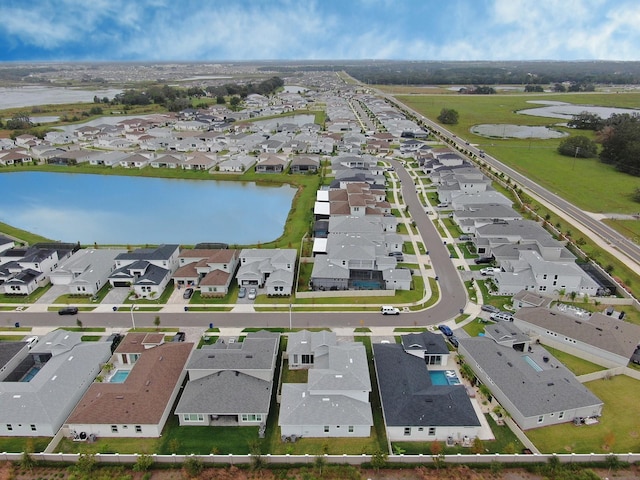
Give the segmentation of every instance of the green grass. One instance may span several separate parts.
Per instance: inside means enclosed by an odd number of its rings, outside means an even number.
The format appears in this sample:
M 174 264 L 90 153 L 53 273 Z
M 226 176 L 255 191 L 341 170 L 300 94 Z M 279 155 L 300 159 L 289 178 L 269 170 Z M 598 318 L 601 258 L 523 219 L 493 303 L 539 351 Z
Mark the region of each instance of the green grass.
M 508 296 L 504 296 L 490 295 L 487 288 L 485 284 L 486 280 L 482 280 L 477 282 L 477 286 L 478 285 L 483 296 L 483 303 L 492 305 L 500 309 L 505 309 L 505 306 L 511 305 L 512 301 L 512 297 Z
M 81 341 L 86 342 L 94 341 L 98 341 L 103 337 L 101 336 L 84 335 L 81 337 Z
M 49 437 L 0 437 L 0 452 L 20 453 L 25 451 L 32 453 L 42 452 L 50 442 L 52 439 Z
M 63 330 L 77 332 L 105 332 L 107 328 L 103 327 L 62 327 L 61 329 Z
M 454 245 L 449 243 L 449 244 L 446 245 L 448 250 L 449 250 L 450 258 L 459 258 L 454 246 Z
M 13 342 L 18 342 L 23 340 L 25 336 L 23 335 L 0 335 L 0 341 Z
M 82 442 L 75 442 L 67 438 L 63 438 L 56 447 L 56 453 L 116 453 L 127 454 L 139 453 L 148 454 L 157 453 L 159 439 L 155 438 L 111 438 L 103 437 L 90 444 Z
M 462 327 L 467 334 L 472 337 L 477 337 L 480 333 L 484 333 L 484 328 L 486 324 L 477 320 L 468 323 Z M 493 321 L 489 323 L 494 323 Z
M 526 431 L 529 438 L 542 453 L 581 453 L 636 452 L 640 451 L 640 426 L 637 421 L 640 417 L 640 404 L 637 399 L 640 391 L 640 381 L 621 375 L 608 379 L 597 380 L 583 384 L 604 402 L 603 412 L 597 425 L 585 425 L 577 427 L 570 423 Z
M 544 348 L 569 369 L 574 375 L 578 376 L 604 370 L 607 368 L 572 355 L 545 345 Z
M 417 333 L 426 332 L 428 328 L 424 327 L 396 327 L 398 328 L 394 328 L 394 332 L 405 333 Z

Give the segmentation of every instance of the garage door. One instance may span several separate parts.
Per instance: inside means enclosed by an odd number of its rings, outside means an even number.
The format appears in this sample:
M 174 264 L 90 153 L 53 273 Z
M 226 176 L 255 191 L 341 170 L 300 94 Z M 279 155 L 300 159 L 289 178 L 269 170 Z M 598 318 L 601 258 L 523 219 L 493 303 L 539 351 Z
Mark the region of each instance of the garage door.
M 130 285 L 130 283 L 120 281 L 122 282 L 114 282 L 114 287 L 129 287 Z

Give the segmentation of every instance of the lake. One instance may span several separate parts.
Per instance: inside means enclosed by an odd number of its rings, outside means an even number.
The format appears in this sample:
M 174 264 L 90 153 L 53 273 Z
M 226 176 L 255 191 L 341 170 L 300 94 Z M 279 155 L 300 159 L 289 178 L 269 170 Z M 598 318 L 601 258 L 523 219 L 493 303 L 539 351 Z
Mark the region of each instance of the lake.
M 86 244 L 131 245 L 173 243 L 190 245 L 202 242 L 220 242 L 243 245 L 269 242 L 281 237 L 296 189 L 287 185 L 271 187 L 248 182 L 203 181 L 98 175 L 37 172 L 12 172 L 0 174 L 0 189 L 3 193 L 3 201 L 0 207 L 0 221 L 54 240 Z
M 28 86 L 24 87 L 0 87 L 0 109 L 4 109 L 20 107 L 26 107 L 50 104 L 59 104 L 85 102 L 89 102 L 93 103 L 94 95 L 100 98 L 107 97 L 111 99 L 117 94 L 121 93 L 122 89 L 112 89 L 86 90 L 75 88 L 52 87 L 42 86 Z

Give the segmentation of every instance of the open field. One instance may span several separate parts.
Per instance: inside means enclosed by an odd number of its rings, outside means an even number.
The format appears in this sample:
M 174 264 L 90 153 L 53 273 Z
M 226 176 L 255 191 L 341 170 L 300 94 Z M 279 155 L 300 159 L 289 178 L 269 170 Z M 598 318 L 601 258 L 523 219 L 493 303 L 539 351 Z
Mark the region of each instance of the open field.
M 516 111 L 536 106 L 529 101 L 549 100 L 580 104 L 635 108 L 640 102 L 640 93 L 616 94 L 597 94 L 530 94 L 508 95 L 441 95 L 397 96 L 400 101 L 435 121 L 442 108 L 453 108 L 459 112 L 459 124 L 447 128 L 547 188 L 588 211 L 601 212 L 636 213 L 640 206 L 631 199 L 631 195 L 638 182 L 636 177 L 621 173 L 595 159 L 576 159 L 561 156 L 555 151 L 561 139 L 507 139 L 482 137 L 469 132 L 472 126 L 485 123 L 531 125 L 557 125 L 564 122 L 560 119 L 522 115 Z M 575 131 L 561 127 L 555 128 L 578 135 L 591 135 L 586 131 Z M 617 195 L 610 195 L 615 190 Z

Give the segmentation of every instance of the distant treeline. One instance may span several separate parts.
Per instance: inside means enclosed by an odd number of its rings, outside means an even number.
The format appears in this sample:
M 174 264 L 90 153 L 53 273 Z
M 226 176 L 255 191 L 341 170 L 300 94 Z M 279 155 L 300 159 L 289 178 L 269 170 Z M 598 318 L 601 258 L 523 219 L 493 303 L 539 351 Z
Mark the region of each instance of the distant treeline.
M 313 62 L 279 66 L 273 65 L 259 67 L 263 71 L 272 71 L 289 74 L 307 71 L 344 71 L 361 82 L 371 84 L 412 85 L 496 85 L 503 84 L 532 85 L 543 85 L 566 82 L 581 84 L 640 84 L 640 62 L 587 61 L 579 62 L 527 61 L 483 62 L 441 62 L 419 61 L 379 61 L 341 62 L 337 61 L 332 63 L 325 62 L 318 64 Z

